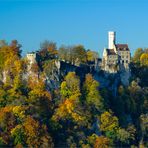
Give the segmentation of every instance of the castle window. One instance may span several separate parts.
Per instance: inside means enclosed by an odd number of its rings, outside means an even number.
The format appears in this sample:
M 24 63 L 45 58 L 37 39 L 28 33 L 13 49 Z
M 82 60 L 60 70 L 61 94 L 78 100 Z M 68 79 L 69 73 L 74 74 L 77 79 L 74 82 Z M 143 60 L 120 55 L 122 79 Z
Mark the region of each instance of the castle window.
M 128 63 L 128 60 L 126 60 L 126 63 Z
M 122 60 L 122 63 L 124 63 L 124 60 Z

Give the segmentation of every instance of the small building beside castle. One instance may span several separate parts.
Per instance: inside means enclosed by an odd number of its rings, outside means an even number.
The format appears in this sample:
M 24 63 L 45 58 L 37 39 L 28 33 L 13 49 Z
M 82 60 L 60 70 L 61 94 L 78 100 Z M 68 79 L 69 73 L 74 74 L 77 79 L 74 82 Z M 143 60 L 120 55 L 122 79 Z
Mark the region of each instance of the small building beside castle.
M 27 77 L 30 76 L 32 76 L 38 78 L 39 76 L 38 61 L 38 59 L 37 52 L 29 52 L 28 54 L 27 52 L 26 58 L 28 62 L 27 69 L 27 75 L 28 73 Z
M 36 63 L 37 59 L 37 53 L 35 52 L 29 52 L 29 54 L 28 52 L 26 56 L 28 61 L 30 65 Z

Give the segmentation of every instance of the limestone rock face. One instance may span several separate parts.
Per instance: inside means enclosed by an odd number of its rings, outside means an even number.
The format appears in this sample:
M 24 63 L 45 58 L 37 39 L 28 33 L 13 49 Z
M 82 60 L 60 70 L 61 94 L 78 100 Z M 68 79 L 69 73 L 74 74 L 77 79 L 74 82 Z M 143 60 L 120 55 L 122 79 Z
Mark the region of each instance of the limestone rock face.
M 128 86 L 129 84 L 129 80 L 131 76 L 131 74 L 130 70 L 127 70 L 120 72 L 121 81 L 123 85 Z
M 6 82 L 6 78 L 8 73 L 9 72 L 4 70 L 2 73 L 2 82 L 5 83 Z

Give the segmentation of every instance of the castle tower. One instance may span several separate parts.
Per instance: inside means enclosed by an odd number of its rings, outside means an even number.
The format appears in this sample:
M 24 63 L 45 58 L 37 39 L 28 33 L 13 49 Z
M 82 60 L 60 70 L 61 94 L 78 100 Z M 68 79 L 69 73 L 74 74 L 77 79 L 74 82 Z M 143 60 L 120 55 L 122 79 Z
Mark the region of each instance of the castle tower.
M 27 59 L 28 60 L 30 65 L 36 63 L 36 57 L 37 59 L 36 55 L 37 56 L 35 52 L 29 52 L 31 53 L 27 53 L 27 57 L 26 55 Z
M 108 48 L 110 49 L 114 49 L 115 41 L 115 36 L 116 36 L 115 32 L 111 31 L 109 31 L 108 34 Z

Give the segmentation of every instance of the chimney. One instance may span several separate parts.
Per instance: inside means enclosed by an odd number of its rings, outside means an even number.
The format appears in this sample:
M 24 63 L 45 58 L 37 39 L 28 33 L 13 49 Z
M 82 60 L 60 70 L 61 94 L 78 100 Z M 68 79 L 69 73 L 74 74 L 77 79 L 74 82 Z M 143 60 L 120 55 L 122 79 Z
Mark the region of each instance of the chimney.
M 109 41 L 108 46 L 109 49 L 113 49 L 115 44 L 115 39 L 116 33 L 112 31 L 109 31 L 108 34 L 108 43 Z

